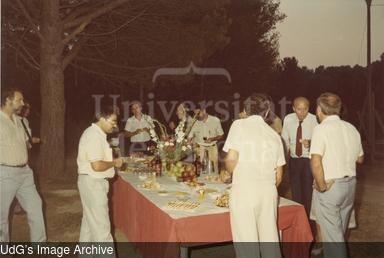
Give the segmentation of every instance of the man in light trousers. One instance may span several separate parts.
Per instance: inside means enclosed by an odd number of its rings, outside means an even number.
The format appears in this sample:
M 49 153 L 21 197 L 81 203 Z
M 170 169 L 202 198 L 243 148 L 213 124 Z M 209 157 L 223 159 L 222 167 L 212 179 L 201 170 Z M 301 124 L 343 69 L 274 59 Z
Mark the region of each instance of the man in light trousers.
M 107 140 L 107 134 L 110 134 L 117 125 L 117 120 L 116 109 L 112 106 L 101 106 L 100 111 L 95 117 L 95 122 L 84 131 L 80 139 L 77 158 L 78 170 L 78 186 L 83 209 L 83 214 L 80 232 L 80 238 L 81 246 L 91 242 L 103 242 L 107 246 L 113 246 L 113 238 L 111 234 L 111 228 L 109 216 L 108 198 L 109 186 L 109 179 L 115 176 L 115 172 L 114 168 L 120 168 L 122 165 L 122 158 L 113 159 L 112 150 Z M 114 254 L 107 257 L 114 257 Z
M 363 152 L 360 135 L 353 125 L 340 119 L 341 99 L 336 94 L 330 93 L 323 93 L 317 100 L 317 107 L 316 114 L 321 123 L 313 130 L 312 142 L 310 151 L 311 157 L 311 167 L 313 176 L 315 180 L 313 198 L 314 205 L 317 218 L 317 222 L 320 226 L 325 258 L 347 258 L 347 252 L 344 236 L 348 225 L 354 202 L 356 185 L 356 163 L 363 163 Z
M 32 171 L 28 164 L 27 138 L 22 124 L 20 118 L 15 114 L 19 114 L 24 104 L 23 95 L 20 90 L 10 89 L 2 92 L 1 100 L 0 123 L 0 199 L 0 242 L 9 242 L 9 211 L 12 200 L 16 197 L 23 209 L 26 211 L 30 230 L 30 238 L 31 242 L 42 242 L 46 240 L 46 235 L 42 209 L 42 200 L 37 192 Z

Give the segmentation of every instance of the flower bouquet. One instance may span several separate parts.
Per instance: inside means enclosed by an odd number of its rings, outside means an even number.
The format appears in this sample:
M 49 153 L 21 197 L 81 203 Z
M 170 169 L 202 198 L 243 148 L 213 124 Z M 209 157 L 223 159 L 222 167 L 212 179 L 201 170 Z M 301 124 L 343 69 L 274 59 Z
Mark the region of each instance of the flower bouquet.
M 152 140 L 156 145 L 154 152 L 159 156 L 162 162 L 163 166 L 163 171 L 171 171 L 171 167 L 189 155 L 192 151 L 192 147 L 191 143 L 188 139 L 188 135 L 194 123 L 195 117 L 193 123 L 186 129 L 186 119 L 181 120 L 178 126 L 176 127 L 174 135 L 168 135 L 165 126 L 158 121 L 153 118 L 153 123 L 149 124 L 153 125 L 150 129 L 150 135 Z M 160 137 L 157 133 L 155 124 L 157 124 L 159 128 L 160 132 Z

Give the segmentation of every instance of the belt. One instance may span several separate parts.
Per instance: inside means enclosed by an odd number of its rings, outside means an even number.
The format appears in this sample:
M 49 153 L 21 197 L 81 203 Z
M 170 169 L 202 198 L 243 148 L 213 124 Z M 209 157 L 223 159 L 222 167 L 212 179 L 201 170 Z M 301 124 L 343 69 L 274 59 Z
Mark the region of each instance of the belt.
M 0 164 L 0 166 L 10 167 L 15 168 L 23 168 L 27 166 L 27 164 L 16 165 L 12 165 Z
M 92 178 L 99 179 L 103 179 L 108 181 L 113 178 L 100 178 L 94 177 Z M 88 174 L 77 174 L 80 176 L 91 176 Z
M 349 176 L 347 175 L 339 178 L 335 178 L 331 180 L 349 180 L 355 178 L 355 176 Z

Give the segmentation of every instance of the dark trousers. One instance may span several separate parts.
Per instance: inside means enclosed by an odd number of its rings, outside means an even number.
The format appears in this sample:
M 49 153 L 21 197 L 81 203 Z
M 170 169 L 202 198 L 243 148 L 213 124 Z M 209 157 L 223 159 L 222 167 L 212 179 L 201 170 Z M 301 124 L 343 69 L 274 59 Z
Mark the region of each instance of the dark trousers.
M 129 146 L 129 153 L 132 154 L 130 153 L 141 152 L 145 152 L 147 151 L 148 143 L 149 142 L 131 142 Z
M 310 167 L 310 158 L 290 158 L 290 165 L 289 174 L 293 201 L 303 204 L 308 216 L 309 216 L 311 207 L 312 195 L 313 189 L 312 184 L 313 186 L 313 178 Z

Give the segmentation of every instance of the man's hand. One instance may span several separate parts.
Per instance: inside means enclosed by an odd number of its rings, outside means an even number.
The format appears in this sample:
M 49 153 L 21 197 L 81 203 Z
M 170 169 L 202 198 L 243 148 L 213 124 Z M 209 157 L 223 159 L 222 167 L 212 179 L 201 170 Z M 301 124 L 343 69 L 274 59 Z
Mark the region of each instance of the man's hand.
M 146 132 L 149 133 L 150 131 L 150 129 L 146 127 L 144 128 L 142 128 L 142 132 Z
M 213 142 L 212 138 L 208 138 L 204 140 L 204 142 L 209 144 L 209 143 Z
M 313 184 L 313 188 L 319 192 L 325 192 L 331 189 L 332 185 L 334 184 L 335 180 L 329 180 L 325 181 L 325 183 L 326 184 L 321 187 L 320 188 L 315 181 Z
M 173 130 L 176 128 L 176 125 L 172 120 L 169 124 L 170 129 Z
M 310 147 L 310 140 L 308 139 L 302 139 L 301 142 L 305 148 L 309 149 Z
M 122 166 L 123 162 L 122 158 L 118 158 L 113 160 L 114 167 L 119 168 Z
M 33 144 L 37 144 L 41 143 L 41 139 L 37 137 L 32 137 L 32 139 L 31 140 Z

